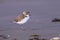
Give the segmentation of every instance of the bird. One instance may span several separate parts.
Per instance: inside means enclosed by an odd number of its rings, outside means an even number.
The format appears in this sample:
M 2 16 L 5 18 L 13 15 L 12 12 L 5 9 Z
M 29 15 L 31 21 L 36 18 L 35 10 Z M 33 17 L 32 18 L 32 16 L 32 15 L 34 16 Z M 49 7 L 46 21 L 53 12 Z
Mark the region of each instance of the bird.
M 21 25 L 25 24 L 30 18 L 30 13 L 29 15 L 30 11 L 23 11 L 22 14 L 18 15 L 13 21 L 13 23 L 15 23 Z M 23 27 L 22 26 L 22 28 L 23 28 Z

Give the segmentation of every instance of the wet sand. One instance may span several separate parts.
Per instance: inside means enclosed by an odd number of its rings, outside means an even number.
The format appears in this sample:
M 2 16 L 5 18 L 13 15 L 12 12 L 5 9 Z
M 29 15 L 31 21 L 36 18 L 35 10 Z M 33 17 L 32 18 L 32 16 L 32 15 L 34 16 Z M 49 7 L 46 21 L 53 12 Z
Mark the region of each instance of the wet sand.
M 42 36 L 40 37 L 48 38 L 48 39 L 54 36 L 59 36 L 60 32 L 60 23 L 52 23 L 51 20 L 55 18 L 60 18 L 60 0 L 52 0 L 54 1 L 50 0 L 49 1 L 47 0 L 42 1 L 44 0 L 34 0 L 36 1 L 32 0 L 27 1 L 29 0 L 24 1 L 26 0 L 19 0 L 21 1 L 17 0 L 19 1 L 13 0 L 10 1 L 7 1 L 2 4 L 0 4 L 0 34 L 3 34 L 8 35 L 6 34 L 10 35 L 10 38 L 8 39 L 4 39 L 7 40 L 14 40 L 12 39 L 17 38 L 19 40 L 28 40 L 30 35 L 33 34 L 38 34 Z M 31 14 L 31 18 L 30 19 L 27 23 L 23 25 L 24 29 L 26 30 L 23 30 L 19 29 L 23 26 L 17 24 L 12 23 L 11 20 L 13 20 L 18 14 L 22 14 L 20 13 L 25 10 L 27 9 L 32 12 L 29 14 Z M 5 40 L 1 38 L 0 38 L 0 39 Z

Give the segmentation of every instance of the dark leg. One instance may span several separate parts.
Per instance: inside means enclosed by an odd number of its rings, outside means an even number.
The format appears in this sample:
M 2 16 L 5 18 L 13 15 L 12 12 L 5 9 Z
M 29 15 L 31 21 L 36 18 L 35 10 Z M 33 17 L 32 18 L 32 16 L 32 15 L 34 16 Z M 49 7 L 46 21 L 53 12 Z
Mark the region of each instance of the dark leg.
M 22 24 L 20 28 L 21 30 L 25 31 L 24 25 Z

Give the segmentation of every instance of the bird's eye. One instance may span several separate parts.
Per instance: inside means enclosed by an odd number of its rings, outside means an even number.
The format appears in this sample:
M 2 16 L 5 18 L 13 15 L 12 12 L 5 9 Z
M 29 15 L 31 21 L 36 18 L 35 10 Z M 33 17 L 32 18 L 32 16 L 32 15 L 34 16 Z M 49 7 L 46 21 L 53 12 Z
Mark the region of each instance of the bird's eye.
M 18 22 L 19 21 L 15 19 L 14 21 Z
M 26 15 L 25 17 L 27 17 Z
M 31 13 L 29 11 L 26 13 Z

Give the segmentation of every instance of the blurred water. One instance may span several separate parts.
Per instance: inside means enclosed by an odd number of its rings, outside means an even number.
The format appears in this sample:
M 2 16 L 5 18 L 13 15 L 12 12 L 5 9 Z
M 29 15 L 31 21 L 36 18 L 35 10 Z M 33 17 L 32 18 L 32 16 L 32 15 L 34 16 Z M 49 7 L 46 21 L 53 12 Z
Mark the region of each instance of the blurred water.
M 29 39 L 29 35 L 34 34 L 38 34 L 42 36 L 43 37 L 49 38 L 54 36 L 58 36 L 60 33 L 60 23 L 52 23 L 51 20 L 55 18 L 60 18 L 60 0 L 6 0 L 4 3 L 0 4 L 0 34 L 7 34 L 11 35 L 10 39 L 8 40 L 14 39 L 12 38 L 17 38 L 23 40 L 28 40 Z M 14 24 L 11 22 L 19 13 L 20 15 L 22 11 L 25 11 L 23 10 L 27 10 L 31 11 L 30 15 L 31 13 L 31 18 L 27 23 L 23 25 L 26 30 L 24 31 L 23 31 L 20 29 L 21 25 Z

